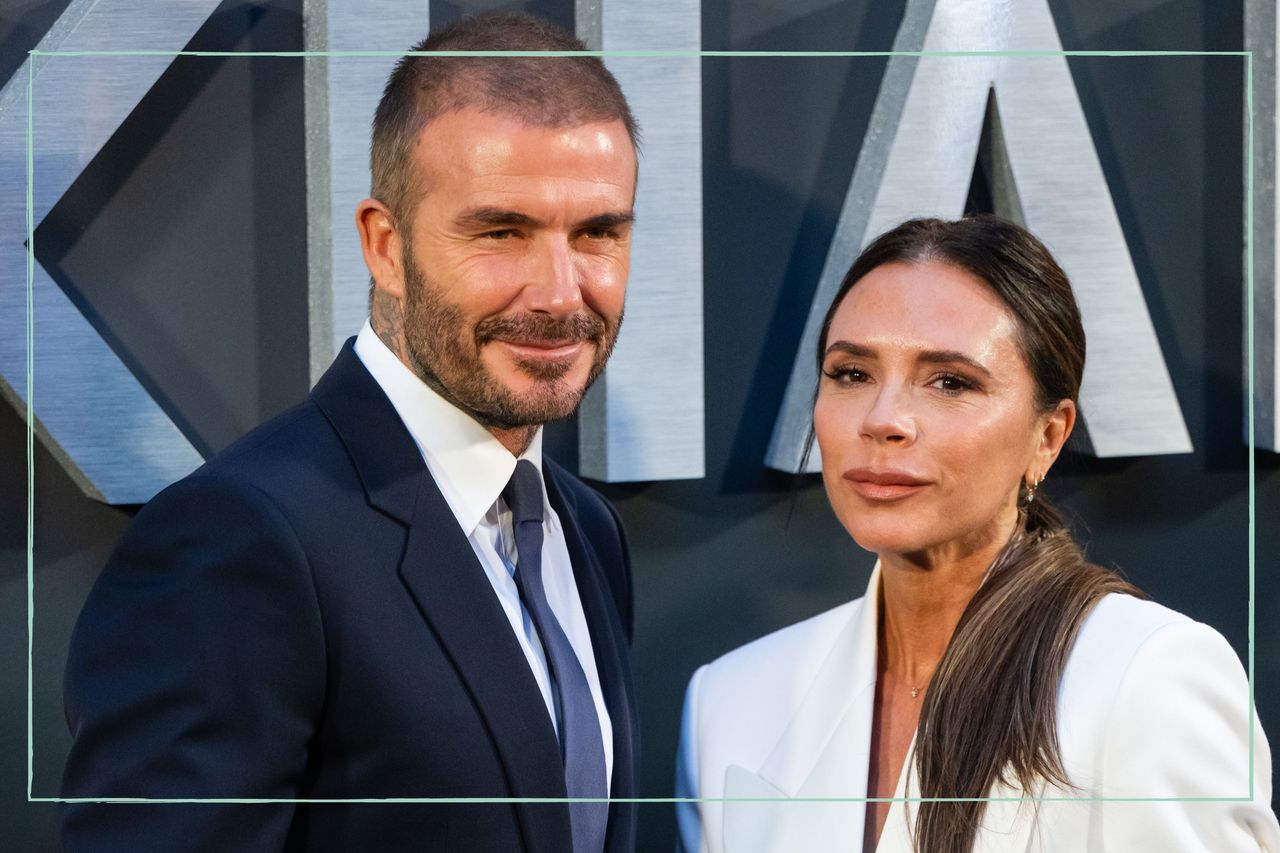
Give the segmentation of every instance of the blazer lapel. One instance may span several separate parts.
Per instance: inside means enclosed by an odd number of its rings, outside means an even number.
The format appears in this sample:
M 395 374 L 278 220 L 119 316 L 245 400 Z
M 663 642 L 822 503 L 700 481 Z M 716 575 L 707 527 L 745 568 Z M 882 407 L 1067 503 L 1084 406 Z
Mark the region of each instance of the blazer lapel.
M 311 395 L 332 423 L 350 453 L 372 505 L 408 526 L 406 547 L 399 571 L 405 586 L 469 690 L 507 772 L 508 791 L 485 792 L 493 797 L 565 798 L 566 791 L 559 747 L 539 690 L 516 638 L 472 549 L 394 408 L 355 354 L 350 339 Z M 572 845 L 567 805 L 516 803 L 515 807 L 529 853 L 562 853 Z
M 724 835 L 726 853 L 746 853 L 787 850 L 858 851 L 865 818 L 865 803 L 849 798 L 865 798 L 876 671 L 876 637 L 879 566 L 873 572 L 865 598 L 836 638 L 794 717 L 758 772 L 730 766 L 725 779 Z
M 857 853 L 862 847 L 876 672 L 879 576 L 877 564 L 862 603 L 834 643 L 795 716 L 758 773 L 732 765 L 725 775 L 724 837 L 726 853 L 776 853 L 793 850 Z M 1026 853 L 1031 845 L 1035 824 L 1036 802 L 1021 797 L 1018 790 L 998 784 L 992 787 L 974 846 L 975 853 Z M 863 853 L 913 853 L 910 832 L 921 795 L 916 774 L 903 767 L 877 848 Z M 846 798 L 864 798 L 856 803 Z
M 575 507 L 568 501 L 569 495 L 559 482 L 560 470 L 544 461 L 545 479 L 549 500 L 561 522 L 577 588 L 587 622 L 601 687 L 613 730 L 613 769 L 610 795 L 612 799 L 629 799 L 637 796 L 635 781 L 638 750 L 637 712 L 632 682 L 628 647 L 612 595 L 606 587 L 608 581 L 594 549 L 588 546 Z M 605 850 L 632 849 L 635 829 L 635 806 L 631 804 L 612 804 Z
M 915 744 L 914 735 L 904 765 L 899 774 L 897 786 L 893 795 L 894 801 L 890 805 L 875 853 L 914 853 L 911 836 L 919 802 L 906 803 L 908 797 L 917 799 L 921 796 L 918 785 L 918 778 L 914 772 L 909 772 L 909 762 Z

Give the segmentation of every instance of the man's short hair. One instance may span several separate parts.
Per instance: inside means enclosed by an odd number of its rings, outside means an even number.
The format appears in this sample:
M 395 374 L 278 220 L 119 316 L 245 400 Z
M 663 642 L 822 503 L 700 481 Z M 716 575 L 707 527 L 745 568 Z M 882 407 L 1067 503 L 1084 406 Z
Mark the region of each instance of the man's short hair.
M 412 172 L 412 153 L 419 134 L 430 121 L 449 112 L 467 107 L 507 115 L 529 125 L 543 127 L 569 127 L 621 119 L 634 146 L 638 144 L 638 127 L 618 84 L 599 57 L 443 57 L 405 56 L 398 62 L 387 83 L 374 117 L 371 148 L 372 196 L 387 206 L 402 232 L 407 230 L 414 207 L 426 191 Z M 435 32 L 411 50 L 415 52 L 452 51 L 586 51 L 586 46 L 571 34 L 527 14 L 507 13 L 466 17 Z

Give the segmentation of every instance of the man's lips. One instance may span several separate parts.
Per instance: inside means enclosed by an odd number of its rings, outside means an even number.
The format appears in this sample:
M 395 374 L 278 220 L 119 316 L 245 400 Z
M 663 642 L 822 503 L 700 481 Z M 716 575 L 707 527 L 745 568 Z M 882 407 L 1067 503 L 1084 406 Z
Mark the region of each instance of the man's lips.
M 844 472 L 843 477 L 850 482 L 854 490 L 864 497 L 873 500 L 894 500 L 908 496 L 921 490 L 931 482 L 926 479 L 903 470 L 872 468 L 855 468 Z
M 561 340 L 557 341 L 539 340 L 511 340 L 499 338 L 495 340 L 524 358 L 555 360 L 567 359 L 576 356 L 587 342 L 582 340 Z

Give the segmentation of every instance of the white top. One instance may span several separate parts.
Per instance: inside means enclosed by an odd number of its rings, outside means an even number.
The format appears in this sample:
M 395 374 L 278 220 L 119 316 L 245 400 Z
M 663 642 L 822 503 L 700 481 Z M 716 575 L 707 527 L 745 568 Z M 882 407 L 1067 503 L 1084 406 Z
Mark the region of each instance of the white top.
M 1217 631 L 1157 604 L 1114 593 L 1103 598 L 1085 618 L 1070 653 L 1058 693 L 1057 728 L 1064 768 L 1077 790 L 1043 789 L 1023 800 L 1019 791 L 997 785 L 988 794 L 1005 800 L 988 802 L 972 849 L 984 853 L 1179 853 L 1280 851 L 1280 826 L 1271 810 L 1271 754 L 1253 708 L 1245 672 L 1232 649 Z M 864 597 L 750 643 L 697 670 L 688 688 L 677 769 L 677 796 L 709 800 L 678 805 L 680 850 L 716 853 L 859 853 L 862 844 L 876 669 L 878 568 Z M 907 853 L 916 806 L 892 803 L 876 852 Z M 894 798 L 920 797 L 917 774 L 903 772 Z
M 510 512 L 500 495 L 512 476 L 518 460 L 486 429 L 427 386 L 385 346 L 367 320 L 356 339 L 354 351 L 389 399 L 421 453 L 429 471 L 466 536 L 503 609 L 541 691 L 554 728 L 557 724 L 550 677 L 543 646 L 521 601 L 513 573 L 517 556 Z M 611 786 L 613 759 L 612 727 L 601 688 L 588 627 L 576 585 L 561 522 L 548 500 L 543 482 L 544 506 L 542 572 L 548 602 L 569 640 L 585 673 L 600 722 L 607 776 Z M 519 459 L 527 459 L 542 473 L 542 428 Z

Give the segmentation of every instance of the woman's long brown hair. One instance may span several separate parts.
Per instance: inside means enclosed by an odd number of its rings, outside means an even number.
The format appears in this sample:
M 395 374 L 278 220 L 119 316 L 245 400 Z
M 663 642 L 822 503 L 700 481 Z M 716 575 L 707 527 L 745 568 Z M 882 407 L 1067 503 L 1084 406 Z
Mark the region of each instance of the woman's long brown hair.
M 917 773 L 922 798 L 911 835 L 916 853 L 970 853 L 992 786 L 1004 782 L 1033 797 L 1042 782 L 1070 788 L 1058 744 L 1056 711 L 1058 690 L 1071 646 L 1086 615 L 1102 596 L 1112 593 L 1143 594 L 1112 572 L 1087 562 L 1060 515 L 1038 494 L 1028 501 L 1025 485 L 1020 488 L 1018 528 L 992 564 L 984 583 L 969 602 L 930 681 L 907 771 Z M 1018 347 L 1036 383 L 1036 403 L 1042 413 L 1053 410 L 1062 399 L 1077 400 L 1085 359 L 1085 333 L 1067 277 L 1045 246 L 1025 229 L 996 217 L 983 215 L 956 220 L 911 219 L 872 242 L 852 265 L 828 311 L 819 341 L 818 361 L 821 366 L 832 317 L 851 288 L 870 271 L 886 263 L 944 263 L 968 272 L 989 284 L 1018 322 Z M 965 801 L 933 801 L 929 798 L 969 798 Z

